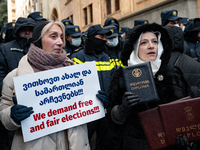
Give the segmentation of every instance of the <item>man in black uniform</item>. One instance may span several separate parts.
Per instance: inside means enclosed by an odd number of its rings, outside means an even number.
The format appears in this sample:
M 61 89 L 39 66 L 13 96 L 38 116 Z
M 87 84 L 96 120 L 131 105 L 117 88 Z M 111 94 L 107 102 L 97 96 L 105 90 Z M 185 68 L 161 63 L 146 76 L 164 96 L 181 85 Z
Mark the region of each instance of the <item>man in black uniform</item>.
M 9 42 L 15 39 L 13 33 L 13 29 L 15 25 L 15 22 L 9 22 L 9 24 L 8 22 L 6 26 L 5 39 L 5 43 Z
M 29 18 L 25 18 L 19 17 L 13 29 L 13 35 L 15 36 L 15 40 L 8 42 L 2 45 L 0 51 L 0 91 L 2 91 L 2 85 L 4 77 L 11 71 L 16 68 L 17 68 L 19 60 L 25 55 L 26 55 L 30 46 L 32 36 L 32 32 L 34 27 L 36 24 L 36 23 L 33 19 Z M 14 131 L 10 131 L 6 130 L 0 122 L 0 134 L 1 132 L 0 147 L 3 145 L 4 145 L 6 135 L 8 134 L 9 147 L 11 148 L 13 136 L 14 136 Z
M 147 19 L 138 19 L 134 20 L 134 27 L 138 26 L 136 25 L 141 25 L 149 23 Z
M 181 18 L 182 17 L 178 17 L 178 11 L 173 9 L 174 10 L 166 10 L 161 12 L 161 16 L 162 26 L 164 26 L 175 25 L 179 27 L 179 21 Z
M 106 93 L 108 89 L 112 74 L 114 67 L 110 61 L 110 59 L 108 55 L 104 52 L 106 49 L 105 45 L 107 41 L 106 40 L 106 35 L 110 35 L 111 31 L 104 29 L 103 25 L 97 24 L 99 25 L 94 25 L 89 27 L 87 34 L 88 39 L 85 40 L 85 48 L 78 51 L 72 54 L 72 60 L 75 64 L 79 64 L 91 61 L 95 61 L 97 69 L 99 80 L 101 91 L 103 91 L 105 95 L 107 95 Z M 97 149 L 99 148 L 102 150 L 114 150 L 113 146 L 117 144 L 115 143 L 111 143 L 114 142 L 113 137 L 113 133 L 106 117 L 103 118 L 89 123 L 88 124 L 88 136 L 90 141 L 92 136 L 95 131 L 96 131 L 97 135 Z
M 33 12 L 29 14 L 27 18 L 31 18 L 37 22 L 42 21 L 47 21 L 45 20 L 47 19 L 43 18 L 43 14 L 40 12 Z
M 66 50 L 67 54 L 68 57 L 71 58 L 71 56 L 74 52 L 76 50 L 79 48 L 81 48 L 81 41 L 82 43 L 81 36 L 81 32 L 79 26 L 69 25 L 71 26 L 67 26 L 65 29 L 66 31 L 66 45 L 64 49 Z
M 68 19 L 64 19 L 60 21 L 64 24 L 65 28 L 68 26 L 74 25 L 72 21 Z

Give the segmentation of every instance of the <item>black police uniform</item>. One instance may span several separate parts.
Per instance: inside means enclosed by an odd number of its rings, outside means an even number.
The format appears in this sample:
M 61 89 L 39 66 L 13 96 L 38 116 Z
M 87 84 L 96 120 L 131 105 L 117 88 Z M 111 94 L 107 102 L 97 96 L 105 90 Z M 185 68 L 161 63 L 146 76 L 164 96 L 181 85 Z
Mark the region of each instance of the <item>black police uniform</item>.
M 31 18 L 37 22 L 38 21 L 47 21 L 45 20 L 47 19 L 43 18 L 43 14 L 40 12 L 33 12 L 29 14 L 27 18 Z
M 75 64 L 79 64 L 92 61 L 95 61 L 99 79 L 100 85 L 101 90 L 107 92 L 114 67 L 110 62 L 111 62 L 108 55 L 106 53 L 102 52 L 98 53 L 94 50 L 92 49 L 91 51 L 90 46 L 88 40 L 90 39 L 89 37 L 93 35 L 96 34 L 101 34 L 112 33 L 107 30 L 103 29 L 103 26 L 99 25 L 94 25 L 89 27 L 87 37 L 88 35 L 88 38 L 85 43 L 85 48 L 78 51 L 73 54 L 72 55 L 72 59 L 71 59 L 74 63 Z M 114 150 L 113 146 L 117 144 L 113 142 L 115 141 L 113 139 L 114 134 L 111 129 L 106 117 L 103 118 L 92 122 L 91 122 L 87 124 L 88 128 L 88 136 L 90 141 L 92 136 L 95 131 L 96 131 L 97 135 L 97 143 L 96 148 L 100 148 L 102 150 L 110 150 L 110 149 Z
M 8 24 L 7 22 L 6 29 L 6 33 L 5 31 L 6 34 L 5 39 L 5 43 L 9 42 L 15 39 L 13 33 L 13 29 L 15 25 L 15 22 L 9 22 Z
M 64 19 L 60 21 L 64 24 L 65 27 L 69 26 L 73 26 L 74 25 L 72 21 L 68 19 Z
M 16 39 L 2 45 L 0 51 L 0 91 L 2 91 L 2 84 L 3 80 L 8 73 L 14 69 L 17 68 L 19 60 L 27 53 L 30 46 L 31 39 L 27 39 L 22 37 L 20 37 L 19 32 L 18 32 L 20 28 L 27 27 L 33 27 L 37 24 L 36 23 L 33 19 L 29 18 L 25 18 L 19 17 L 13 29 L 13 33 Z M 2 133 L 1 136 L 0 143 L 3 144 L 4 144 L 5 137 L 7 132 L 6 130 L 0 122 L 0 133 Z M 15 131 L 8 131 L 8 138 L 9 148 L 11 148 L 13 136 L 14 136 Z M 4 132 L 4 136 L 3 134 Z
M 117 46 L 113 47 L 108 46 L 108 44 L 106 44 L 106 48 L 107 48 L 105 52 L 108 56 L 109 56 L 111 65 L 114 66 L 114 70 L 120 67 L 120 66 L 124 66 L 123 65 L 120 59 L 120 54 L 121 50 L 118 42 Z M 109 30 L 113 33 L 111 35 L 105 36 L 109 39 L 113 38 L 117 36 L 119 36 L 119 34 L 117 28 L 117 27 L 110 25 L 111 26 L 107 26 L 103 28 Z

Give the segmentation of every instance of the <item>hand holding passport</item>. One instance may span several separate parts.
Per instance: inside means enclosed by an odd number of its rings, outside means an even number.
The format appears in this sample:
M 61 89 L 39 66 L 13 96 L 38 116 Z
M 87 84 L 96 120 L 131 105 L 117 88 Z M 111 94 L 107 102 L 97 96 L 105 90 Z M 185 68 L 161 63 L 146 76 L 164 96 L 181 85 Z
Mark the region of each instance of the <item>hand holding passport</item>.
M 139 103 L 143 103 L 152 101 L 156 101 L 159 100 L 157 93 L 151 68 L 150 62 L 146 62 L 148 63 L 143 63 L 131 66 L 125 67 L 122 68 L 125 84 L 127 92 L 132 92 L 138 95 L 139 99 L 140 99 Z
M 189 97 L 187 97 L 182 99 L 166 104 L 159 105 L 158 107 L 142 112 L 138 113 L 139 116 L 145 133 L 150 146 L 152 150 L 162 149 L 169 146 L 177 144 L 176 143 L 176 138 L 180 135 L 185 135 L 190 143 L 192 141 L 196 141 L 200 140 L 200 117 L 199 110 L 200 102 L 200 98 L 196 98 L 192 99 Z

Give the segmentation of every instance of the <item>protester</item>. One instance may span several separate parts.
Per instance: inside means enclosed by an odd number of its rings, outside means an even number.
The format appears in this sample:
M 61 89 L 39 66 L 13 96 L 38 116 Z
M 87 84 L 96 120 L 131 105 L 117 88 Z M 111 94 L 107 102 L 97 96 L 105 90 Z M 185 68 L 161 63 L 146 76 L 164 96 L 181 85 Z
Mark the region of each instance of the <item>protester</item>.
M 24 142 L 20 124 L 21 121 L 30 116 L 33 112 L 32 107 L 28 107 L 23 105 L 14 104 L 12 98 L 14 95 L 14 86 L 12 78 L 16 76 L 19 76 L 38 72 L 61 67 L 73 65 L 73 62 L 66 56 L 66 52 L 62 49 L 65 43 L 65 29 L 62 23 L 58 21 L 53 22 L 43 21 L 37 24 L 34 29 L 33 34 L 32 43 L 27 55 L 26 55 L 20 60 L 18 68 L 9 73 L 4 80 L 1 100 L 0 105 L 0 118 L 4 126 L 9 130 L 16 130 L 11 149 L 14 150 L 18 149 L 21 150 L 29 150 L 30 148 L 34 150 L 80 150 L 88 150 L 90 149 L 87 137 L 87 128 L 86 124 L 78 126 L 62 131 L 51 134 L 37 139 L 29 142 Z
M 182 31 L 179 27 L 173 26 L 165 26 L 164 28 L 167 30 L 169 35 L 172 40 L 172 49 L 171 56 L 169 60 L 169 64 L 178 67 L 182 70 L 183 73 L 185 78 L 192 88 L 197 90 L 197 94 L 200 93 L 199 90 L 200 88 L 200 63 L 196 61 L 192 58 L 184 53 L 184 36 Z M 198 87 L 199 89 L 195 89 Z
M 82 47 L 81 42 L 82 44 L 81 36 L 81 32 L 79 26 L 76 26 L 73 25 L 65 27 L 66 33 L 66 45 L 64 49 L 66 50 L 67 54 L 68 57 L 71 58 L 71 56 L 74 52 L 74 51 L 79 49 L 79 48 L 81 49 Z
M 119 136 L 118 141 L 118 149 L 145 150 L 150 150 L 150 148 L 142 127 L 137 113 L 159 106 L 157 105 L 171 102 L 189 95 L 193 95 L 190 88 L 181 71 L 177 68 L 168 65 L 169 60 L 171 51 L 171 40 L 166 30 L 159 25 L 155 23 L 152 24 L 146 24 L 139 26 L 135 27 L 129 31 L 128 37 L 126 39 L 124 44 L 124 48 L 121 54 L 121 59 L 124 66 L 130 66 L 150 61 L 151 66 L 158 95 L 160 99 L 159 101 L 146 103 L 147 104 L 137 104 L 141 101 L 139 96 L 131 92 L 126 92 L 122 68 L 120 68 L 114 72 L 112 79 L 110 83 L 108 94 L 109 101 L 108 114 L 108 118 L 111 118 L 111 123 L 114 123 L 116 132 L 118 132 Z
M 96 63 L 100 86 L 102 93 L 104 93 L 106 98 L 105 99 L 107 98 L 106 94 L 109 86 L 110 81 L 114 67 L 110 62 L 109 56 L 105 53 L 106 47 L 105 48 L 106 42 L 106 35 L 110 35 L 111 31 L 104 29 L 103 25 L 97 24 L 99 25 L 94 25 L 89 27 L 87 34 L 88 39 L 85 40 L 85 47 L 82 49 L 72 54 L 72 61 L 76 64 L 80 64 L 92 61 L 95 61 Z M 104 116 L 104 118 L 88 123 L 88 136 L 90 141 L 92 137 L 95 131 L 96 131 L 97 135 L 97 144 L 96 148 L 98 149 L 98 148 L 107 150 L 114 149 L 113 146 L 113 134 L 108 123 L 107 119 Z M 105 103 L 104 104 L 105 108 L 107 107 Z M 108 99 L 107 102 L 108 104 Z
M 45 21 L 48 19 L 43 18 L 43 14 L 42 13 L 38 11 L 39 12 L 33 12 L 29 14 L 27 18 L 30 18 L 36 21 L 37 22 L 41 21 Z

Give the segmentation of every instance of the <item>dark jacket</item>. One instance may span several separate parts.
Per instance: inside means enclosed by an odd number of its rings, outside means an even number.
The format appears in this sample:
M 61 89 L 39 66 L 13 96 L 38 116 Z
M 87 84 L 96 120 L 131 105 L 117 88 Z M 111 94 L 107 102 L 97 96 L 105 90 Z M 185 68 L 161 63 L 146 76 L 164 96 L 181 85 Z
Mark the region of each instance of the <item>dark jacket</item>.
M 133 48 L 133 44 L 138 38 L 141 33 L 147 31 L 159 31 L 161 34 L 161 39 L 163 46 L 164 50 L 161 59 L 162 61 L 161 66 L 157 73 L 155 74 L 154 79 L 156 85 L 158 96 L 159 94 L 160 100 L 156 102 L 147 103 L 149 108 L 153 108 L 161 104 L 162 104 L 174 101 L 180 98 L 185 97 L 191 94 L 190 87 L 187 82 L 184 78 L 182 73 L 180 69 L 168 65 L 169 60 L 171 51 L 171 40 L 166 30 L 157 24 L 153 23 L 154 24 L 147 24 L 135 27 L 132 29 L 130 31 L 127 38 L 126 37 L 124 48 L 121 55 L 121 59 L 124 65 L 127 65 L 127 60 L 128 60 Z M 125 123 L 122 125 L 117 125 L 113 123 L 113 128 L 118 131 L 119 137 L 119 144 L 118 146 L 120 150 L 150 150 L 149 146 L 141 124 L 139 118 L 137 114 L 148 109 L 145 104 L 139 104 L 134 107 L 130 115 L 126 119 Z M 109 88 L 108 95 L 110 101 L 107 116 L 112 122 L 110 115 L 111 111 L 114 106 L 122 104 L 122 97 L 125 91 L 126 91 L 123 79 L 122 69 L 120 68 L 114 72 Z M 159 80 L 158 75 L 163 75 L 163 80 Z
M 194 25 L 193 19 L 191 19 L 187 22 L 184 32 L 184 38 L 190 50 L 189 49 L 189 54 L 187 54 L 196 60 L 200 62 L 200 42 L 197 37 L 197 35 L 198 31 L 193 31 Z
M 85 48 L 78 51 L 72 54 L 71 59 L 75 64 L 79 64 L 92 61 L 95 61 L 96 63 L 98 74 L 101 90 L 105 91 L 107 92 L 111 78 L 113 72 L 114 66 L 111 65 L 109 57 L 106 53 L 102 52 L 99 54 L 98 54 L 93 51 L 91 51 L 90 47 L 87 41 L 87 39 L 85 43 Z
M 189 56 L 185 54 L 183 54 L 184 44 L 184 36 L 182 31 L 180 28 L 173 26 L 166 26 L 165 29 L 167 29 L 168 33 L 172 40 L 172 49 L 171 56 L 169 62 L 170 65 L 173 65 L 181 69 L 183 73 L 185 78 L 190 85 L 195 87 L 191 87 L 194 89 L 196 86 L 197 87 L 200 88 L 200 63 L 196 61 L 192 58 Z M 199 91 L 197 94 L 200 93 Z
M 26 55 L 30 46 L 31 40 L 32 39 L 27 39 L 23 37 L 20 37 L 19 33 L 19 29 L 26 26 L 33 27 L 36 25 L 36 22 L 30 18 L 22 18 L 20 17 L 17 21 L 13 30 L 13 33 L 16 39 L 10 42 L 6 43 L 1 46 L 0 53 L 0 92 L 2 88 L 2 82 L 4 78 L 9 72 L 18 67 L 18 63 L 21 58 L 25 55 Z
M 72 59 L 71 58 L 72 54 L 77 50 L 82 49 L 83 45 L 82 47 L 82 43 L 79 47 L 76 47 L 72 45 L 66 40 L 66 44 L 65 48 L 64 48 L 67 54 L 68 58 Z
M 115 67 L 114 68 L 116 69 L 120 67 L 120 66 L 124 66 L 123 65 L 120 59 L 120 55 L 121 51 L 119 47 L 119 43 L 116 47 L 110 47 L 106 45 L 106 51 L 105 52 L 109 57 L 111 61 L 111 62 Z

